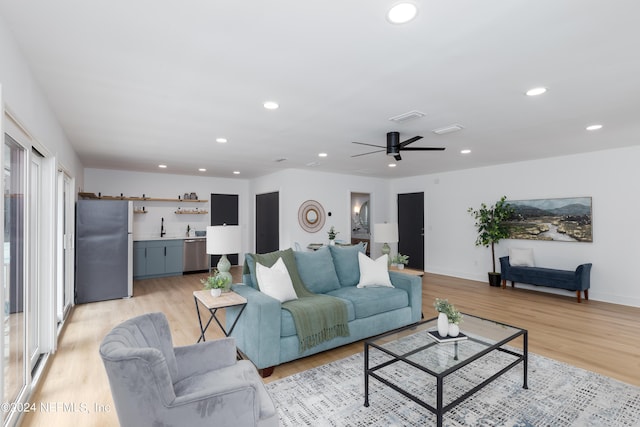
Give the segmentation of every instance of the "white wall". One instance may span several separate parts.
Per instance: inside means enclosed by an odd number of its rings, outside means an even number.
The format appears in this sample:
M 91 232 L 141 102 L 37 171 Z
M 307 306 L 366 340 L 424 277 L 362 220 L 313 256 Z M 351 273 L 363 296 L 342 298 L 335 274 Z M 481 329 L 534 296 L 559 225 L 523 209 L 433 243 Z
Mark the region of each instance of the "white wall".
M 510 200 L 591 196 L 593 205 L 593 243 L 504 240 L 496 247 L 496 258 L 507 255 L 509 247 L 533 248 L 536 265 L 547 267 L 573 270 L 581 263 L 592 262 L 590 299 L 640 306 L 640 288 L 636 265 L 640 260 L 640 228 L 637 224 L 640 202 L 638 195 L 640 147 L 627 148 L 445 173 L 398 179 L 391 183 L 392 194 L 420 191 L 425 191 L 425 269 L 430 272 L 483 281 L 491 267 L 490 248 L 475 247 L 476 232 L 473 219 L 467 211 L 469 207 L 477 208 L 482 202 L 492 204 L 505 194 Z M 531 287 L 541 291 L 554 292 L 549 288 Z
M 253 180 L 251 190 L 255 204 L 255 195 L 278 191 L 280 208 L 280 245 L 282 249 L 290 247 L 297 241 L 304 248 L 310 243 L 328 243 L 328 230 L 332 225 L 339 233 L 337 238 L 350 242 L 351 230 L 351 192 L 371 193 L 370 210 L 370 223 L 389 221 L 395 206 L 389 204 L 389 181 L 384 179 L 290 169 Z M 308 233 L 298 225 L 298 209 L 305 200 L 315 200 L 321 204 L 327 216 L 324 227 L 318 232 Z M 373 248 L 372 255 L 380 254 L 381 245 L 377 245 Z
M 58 164 L 64 167 L 71 176 L 76 179 L 76 190 L 82 186 L 82 164 L 59 124 L 55 115 L 50 108 L 46 99 L 7 27 L 2 17 L 0 17 L 0 84 L 2 85 L 4 108 L 20 121 L 20 123 L 51 155 L 55 157 Z
M 210 223 L 210 215 L 180 215 L 174 214 L 178 207 L 211 211 L 210 206 L 211 193 L 224 194 L 239 194 L 239 223 L 243 231 L 243 248 L 249 248 L 250 211 L 248 206 L 249 182 L 244 179 L 231 179 L 168 174 L 164 173 L 149 173 L 86 168 L 85 173 L 85 191 L 103 195 L 118 196 L 122 193 L 125 196 L 157 198 L 170 198 L 177 199 L 180 194 L 196 192 L 199 199 L 207 199 L 209 203 L 183 203 L 138 201 L 134 202 L 134 206 L 144 206 L 149 213 L 134 215 L 134 239 L 143 239 L 160 235 L 161 218 L 164 218 L 166 237 L 182 237 L 186 235 L 187 224 L 196 230 L 204 230 Z

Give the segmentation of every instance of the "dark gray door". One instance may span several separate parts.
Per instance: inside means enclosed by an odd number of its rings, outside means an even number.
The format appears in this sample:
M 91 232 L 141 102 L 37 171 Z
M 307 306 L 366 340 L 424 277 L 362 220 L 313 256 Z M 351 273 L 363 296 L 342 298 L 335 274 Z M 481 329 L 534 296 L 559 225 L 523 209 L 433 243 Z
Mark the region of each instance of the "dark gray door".
M 256 195 L 256 253 L 268 253 L 279 249 L 279 192 L 273 192 L 264 194 Z
M 211 206 L 210 210 L 211 214 L 211 225 L 239 225 L 238 214 L 239 210 L 238 205 L 238 194 L 211 194 L 210 202 Z M 226 254 L 232 266 L 233 265 L 238 265 L 238 254 Z M 211 255 L 211 266 L 216 266 L 221 256 L 222 255 Z
M 424 270 L 424 192 L 414 193 L 398 194 L 398 226 L 399 236 L 398 251 L 402 254 L 409 256 L 409 260 L 408 267 L 420 270 Z

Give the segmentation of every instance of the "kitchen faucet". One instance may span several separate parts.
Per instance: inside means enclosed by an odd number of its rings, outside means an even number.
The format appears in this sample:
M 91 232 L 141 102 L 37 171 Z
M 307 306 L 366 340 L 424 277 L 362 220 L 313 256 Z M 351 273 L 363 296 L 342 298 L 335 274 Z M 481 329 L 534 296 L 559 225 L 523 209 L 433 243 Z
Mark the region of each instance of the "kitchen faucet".
M 163 237 L 166 233 L 164 227 L 164 219 L 162 216 L 161 221 L 161 226 L 160 237 Z

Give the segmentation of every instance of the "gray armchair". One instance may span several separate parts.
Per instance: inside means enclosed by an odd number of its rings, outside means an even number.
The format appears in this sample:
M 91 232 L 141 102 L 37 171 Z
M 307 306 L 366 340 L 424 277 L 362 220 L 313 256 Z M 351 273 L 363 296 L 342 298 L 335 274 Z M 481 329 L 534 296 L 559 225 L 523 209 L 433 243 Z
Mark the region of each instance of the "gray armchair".
M 174 348 L 167 320 L 163 313 L 149 313 L 126 321 L 114 328 L 104 339 L 100 347 L 100 352 L 107 374 L 121 427 L 160 426 L 279 426 L 279 420 L 273 403 L 255 367 L 248 361 L 236 361 L 236 347 L 233 337 L 182 347 Z

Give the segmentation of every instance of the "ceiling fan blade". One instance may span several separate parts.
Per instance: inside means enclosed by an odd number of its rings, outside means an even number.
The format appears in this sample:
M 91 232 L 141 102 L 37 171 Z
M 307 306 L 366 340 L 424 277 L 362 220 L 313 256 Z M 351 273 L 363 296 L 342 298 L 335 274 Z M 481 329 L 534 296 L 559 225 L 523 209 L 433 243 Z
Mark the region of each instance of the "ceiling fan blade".
M 407 148 L 402 148 L 402 151 L 444 151 L 446 147 L 405 147 Z
M 351 143 L 362 145 L 371 146 L 375 147 L 382 148 L 384 149 L 385 147 L 384 146 L 371 144 L 358 142 L 353 142 Z
M 395 160 L 398 161 L 402 160 L 401 156 L 402 155 L 398 154 L 394 156 Z
M 375 150 L 377 151 L 373 151 L 359 154 L 353 155 L 350 157 L 357 157 L 366 155 L 381 152 L 386 150 Z
M 418 140 L 424 138 L 421 136 L 415 136 L 399 144 L 401 149 L 402 149 L 406 146 Z

